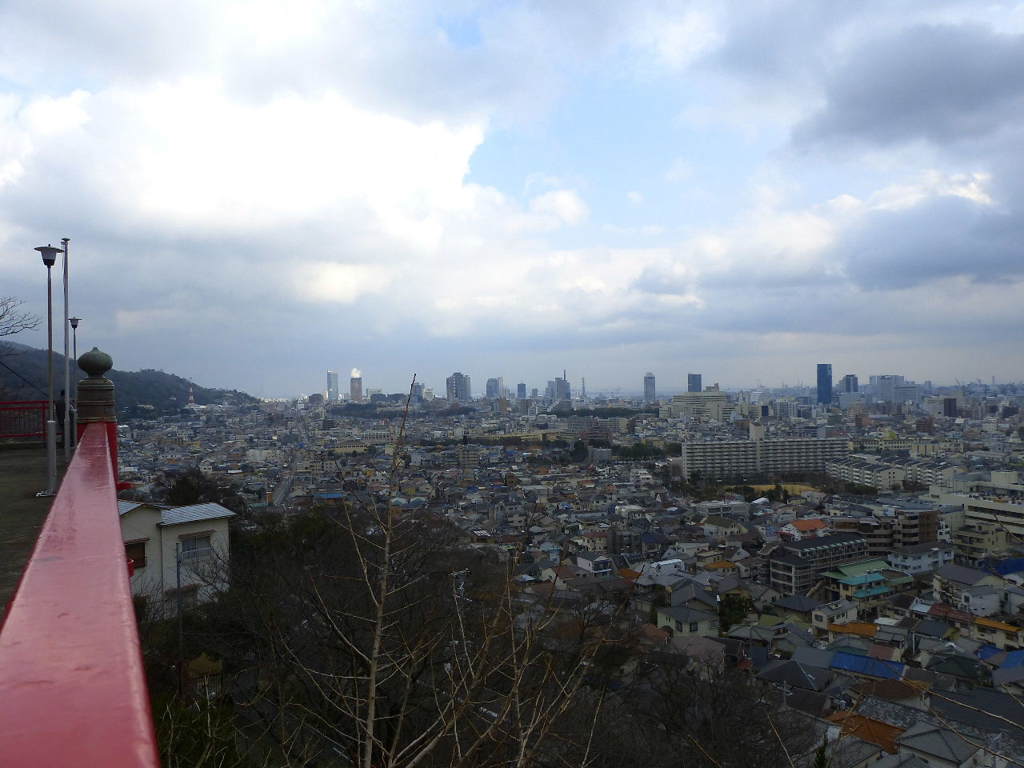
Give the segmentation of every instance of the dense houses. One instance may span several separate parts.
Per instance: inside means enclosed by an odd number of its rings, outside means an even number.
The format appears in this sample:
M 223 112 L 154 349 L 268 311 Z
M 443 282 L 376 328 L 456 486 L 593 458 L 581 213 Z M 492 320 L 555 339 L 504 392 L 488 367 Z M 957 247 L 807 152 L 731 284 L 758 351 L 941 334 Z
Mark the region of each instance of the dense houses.
M 446 522 L 465 545 L 509 564 L 520 599 L 595 607 L 644 653 L 673 654 L 697 673 L 710 660 L 746 671 L 785 706 L 804 712 L 852 765 L 1001 765 L 1024 761 L 1024 711 L 1012 698 L 1024 692 L 1024 512 L 1020 396 L 962 398 L 959 407 L 936 411 L 926 396 L 898 408 L 852 400 L 849 408 L 716 390 L 679 396 L 649 408 L 615 399 L 591 404 L 497 399 L 450 404 L 439 400 L 414 403 L 399 441 L 403 405 L 395 399 L 358 413 L 317 400 L 185 409 L 180 416 L 122 426 L 121 457 L 135 497 L 121 502 L 127 552 L 137 555 L 133 586 L 158 580 L 163 602 L 179 597 L 167 581 L 184 549 L 189 563 L 229 556 L 227 527 L 257 524 L 261 515 L 290 516 L 311 509 L 375 503 Z M 236 515 L 220 506 L 160 507 L 160 488 L 191 466 L 233 490 Z M 196 575 L 195 600 L 217 584 L 201 586 Z

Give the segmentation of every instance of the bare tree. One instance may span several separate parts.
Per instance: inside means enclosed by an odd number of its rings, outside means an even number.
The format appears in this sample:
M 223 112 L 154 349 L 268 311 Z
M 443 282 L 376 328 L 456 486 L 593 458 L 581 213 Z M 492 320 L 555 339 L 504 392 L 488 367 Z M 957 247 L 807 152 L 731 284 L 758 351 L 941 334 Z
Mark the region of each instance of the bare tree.
M 546 594 L 521 591 L 513 577 L 515 563 L 466 547 L 463 535 L 442 516 L 400 509 L 389 503 L 397 492 L 404 427 L 403 420 L 386 489 L 377 495 L 361 489 L 358 502 L 264 523 L 235 537 L 230 565 L 231 587 L 217 602 L 186 617 L 186 659 L 205 649 L 230 660 L 230 699 L 243 753 L 286 765 L 335 764 L 362 767 L 395 766 L 584 765 L 596 708 L 594 673 L 611 623 L 582 624 L 579 615 Z M 172 651 L 151 660 L 151 669 L 168 669 Z M 167 722 L 188 726 L 189 708 Z M 223 764 L 210 757 L 205 764 Z
M 13 296 L 0 296 L 0 337 L 12 336 L 23 331 L 31 330 L 37 327 L 39 323 L 38 317 L 22 310 L 23 301 Z

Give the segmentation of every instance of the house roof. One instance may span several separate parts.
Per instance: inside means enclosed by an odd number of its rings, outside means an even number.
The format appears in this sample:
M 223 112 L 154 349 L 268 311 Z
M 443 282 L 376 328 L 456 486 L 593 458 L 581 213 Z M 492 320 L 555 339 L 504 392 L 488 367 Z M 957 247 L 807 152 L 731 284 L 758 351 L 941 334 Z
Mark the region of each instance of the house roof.
M 717 618 L 714 614 L 682 606 L 674 607 L 662 607 L 657 609 L 657 613 L 671 618 L 676 621 L 683 623 L 709 621 Z
M 809 532 L 826 528 L 826 525 L 824 521 L 818 518 L 805 518 L 792 521 L 788 524 L 800 532 Z
M 885 700 L 897 702 L 921 698 L 922 686 L 904 680 L 882 679 L 880 680 L 864 680 L 853 687 L 854 691 L 862 695 L 871 695 Z
M 899 745 L 959 765 L 963 763 L 978 751 L 978 747 L 970 745 L 962 738 L 950 730 L 920 721 L 897 738 Z
M 897 745 L 896 740 L 904 731 L 900 728 L 878 720 L 848 711 L 838 711 L 826 718 L 826 719 L 841 726 L 844 734 L 851 734 L 863 740 L 881 747 L 891 754 L 897 753 Z
M 1024 710 L 1016 697 L 985 687 L 979 687 L 966 690 L 944 692 L 942 696 L 931 699 L 931 706 L 940 716 L 977 728 L 988 730 L 1017 734 L 1024 725 Z
M 831 668 L 844 670 L 872 677 L 888 679 L 901 679 L 904 665 L 900 663 L 837 651 L 832 660 Z
M 159 525 L 168 526 L 186 523 L 234 517 L 235 513 L 216 503 L 210 502 L 166 509 L 162 511 Z
M 832 623 L 828 625 L 828 631 L 837 634 L 850 634 L 862 637 L 872 638 L 876 635 L 878 628 L 876 624 L 865 622 L 849 622 L 841 624 Z
M 825 688 L 832 678 L 831 673 L 826 669 L 807 667 L 794 660 L 778 660 L 770 663 L 758 674 L 758 678 L 767 681 L 787 684 L 793 687 L 807 690 L 820 691 Z
M 794 652 L 792 660 L 799 663 L 803 666 L 821 669 L 829 669 L 835 652 L 825 649 L 820 649 L 809 646 L 797 648 Z
M 779 599 L 774 603 L 775 607 L 785 610 L 793 611 L 801 613 L 809 613 L 823 604 L 821 601 L 802 595 L 789 595 Z
M 942 566 L 936 570 L 936 575 L 949 581 L 967 585 L 974 585 L 986 578 L 988 574 L 982 571 L 953 564 L 948 564 Z

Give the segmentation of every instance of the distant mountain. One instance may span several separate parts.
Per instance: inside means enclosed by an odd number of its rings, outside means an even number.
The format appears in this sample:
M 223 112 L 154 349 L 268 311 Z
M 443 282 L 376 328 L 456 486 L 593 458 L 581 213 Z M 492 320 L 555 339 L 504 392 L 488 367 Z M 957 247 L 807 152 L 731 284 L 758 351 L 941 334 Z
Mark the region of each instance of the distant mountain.
M 124 417 L 163 415 L 177 412 L 188 403 L 190 386 L 196 404 L 203 405 L 226 403 L 240 405 L 256 403 L 258 399 L 239 391 L 201 387 L 182 377 L 156 370 L 120 371 L 113 369 L 106 375 L 115 385 L 115 393 L 119 414 Z M 12 342 L 1 342 L 0 347 L 0 400 L 33 400 L 46 399 L 47 375 L 47 351 Z M 56 399 L 63 388 L 64 355 L 54 352 L 54 388 Z M 72 360 L 72 390 L 77 380 L 86 376 Z

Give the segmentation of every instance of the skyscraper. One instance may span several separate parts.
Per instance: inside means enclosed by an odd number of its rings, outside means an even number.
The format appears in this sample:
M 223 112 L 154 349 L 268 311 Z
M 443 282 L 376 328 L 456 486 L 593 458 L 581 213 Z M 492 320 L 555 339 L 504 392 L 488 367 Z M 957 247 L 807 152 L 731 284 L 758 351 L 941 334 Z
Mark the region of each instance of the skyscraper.
M 525 383 L 519 383 L 517 386 L 517 399 L 522 400 L 526 399 L 527 395 L 527 387 Z
M 702 375 L 690 373 L 687 378 L 687 392 L 702 392 Z
M 859 386 L 858 377 L 854 374 L 847 374 L 840 381 L 839 391 L 843 393 L 857 393 L 859 390 Z
M 502 377 L 500 377 L 487 379 L 485 386 L 485 397 L 488 399 L 497 399 L 502 397 L 503 383 Z
M 455 372 L 446 379 L 446 394 L 449 402 L 467 402 L 471 400 L 471 384 L 470 377 L 459 372 Z
M 872 393 L 876 398 L 884 402 L 894 402 L 896 399 L 896 388 L 904 384 L 904 379 L 903 375 L 887 374 L 885 375 L 876 375 L 870 377 L 870 382 Z
M 822 363 L 817 365 L 817 403 L 827 405 L 831 403 L 832 399 L 832 364 Z
M 327 370 L 327 398 L 329 402 L 337 402 L 339 398 L 338 377 L 338 372 Z
M 357 368 L 353 368 L 351 372 L 350 381 L 350 402 L 359 403 L 363 401 L 363 392 L 361 371 Z
M 644 377 L 644 401 L 647 403 L 653 403 L 656 399 L 656 392 L 655 375 L 651 372 L 647 372 Z
M 558 401 L 565 400 L 571 400 L 571 386 L 567 378 L 567 374 L 563 370 L 563 377 L 554 379 L 554 400 Z

